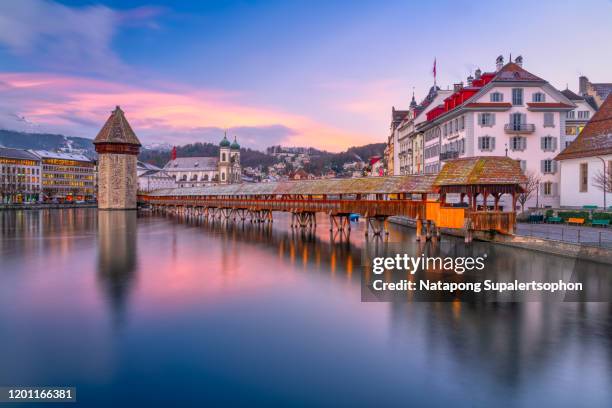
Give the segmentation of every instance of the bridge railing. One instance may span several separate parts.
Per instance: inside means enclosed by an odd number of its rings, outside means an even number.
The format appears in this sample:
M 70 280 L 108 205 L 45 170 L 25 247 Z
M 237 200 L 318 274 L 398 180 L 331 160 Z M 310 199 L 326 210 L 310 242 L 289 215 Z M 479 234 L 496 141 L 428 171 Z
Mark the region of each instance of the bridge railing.
M 288 212 L 320 212 L 336 214 L 343 214 L 356 213 L 365 216 L 391 216 L 398 215 L 412 218 L 425 217 L 425 203 L 420 201 L 404 200 L 337 200 L 315 199 L 271 199 L 213 198 L 207 197 L 178 199 L 174 197 L 152 197 L 142 196 L 144 201 L 151 204 L 178 206 L 227 208 L 241 209 L 283 211 Z
M 472 222 L 472 229 L 480 231 L 495 231 L 506 234 L 513 234 L 516 222 L 516 212 L 488 211 L 470 211 L 466 213 L 466 217 Z

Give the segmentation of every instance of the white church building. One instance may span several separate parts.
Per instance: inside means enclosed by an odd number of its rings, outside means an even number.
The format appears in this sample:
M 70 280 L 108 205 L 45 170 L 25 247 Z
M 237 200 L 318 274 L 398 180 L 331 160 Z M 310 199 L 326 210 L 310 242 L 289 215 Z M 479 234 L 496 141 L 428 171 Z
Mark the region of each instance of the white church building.
M 171 160 L 164 166 L 163 170 L 175 179 L 178 187 L 200 187 L 215 184 L 232 184 L 241 182 L 240 146 L 235 139 L 231 144 L 225 135 L 219 144 L 219 157 L 176 157 Z

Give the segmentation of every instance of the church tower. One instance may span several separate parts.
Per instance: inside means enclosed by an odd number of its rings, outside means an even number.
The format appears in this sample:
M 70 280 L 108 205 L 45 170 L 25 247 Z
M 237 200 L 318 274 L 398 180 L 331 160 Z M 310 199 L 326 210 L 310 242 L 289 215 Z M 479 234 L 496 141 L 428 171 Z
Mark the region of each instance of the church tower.
M 231 149 L 229 139 L 228 141 L 227 136 L 225 133 L 224 137 L 220 143 L 219 162 L 218 166 L 219 168 L 219 183 L 224 184 L 230 183 L 231 171 L 231 160 L 230 153 Z
M 103 210 L 129 210 L 137 208 L 137 190 L 138 184 L 136 166 L 141 144 L 124 115 L 123 111 L 117 106 L 108 119 L 94 140 L 93 143 L 98 154 L 98 209 Z
M 241 173 L 240 156 L 240 145 L 237 143 L 236 136 L 234 136 L 234 140 L 230 147 L 231 163 L 231 183 L 239 183 L 242 181 L 241 177 L 242 171 Z

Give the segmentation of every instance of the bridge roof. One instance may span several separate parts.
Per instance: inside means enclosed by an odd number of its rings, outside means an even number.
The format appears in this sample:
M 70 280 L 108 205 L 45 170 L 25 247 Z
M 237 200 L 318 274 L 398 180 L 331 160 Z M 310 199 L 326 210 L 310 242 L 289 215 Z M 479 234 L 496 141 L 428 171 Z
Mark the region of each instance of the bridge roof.
M 498 185 L 519 184 L 524 183 L 526 179 L 520 167 L 519 161 L 505 156 L 490 156 L 488 157 L 477 157 L 463 158 L 450 161 L 443 166 L 434 183 L 436 187 L 455 185 Z
M 487 186 L 497 186 L 505 190 L 513 189 L 526 181 L 519 162 L 508 157 L 487 156 L 489 157 L 473 157 L 448 161 L 443 167 L 439 174 L 414 175 L 358 178 L 344 178 L 285 181 L 261 183 L 248 183 L 199 187 L 188 187 L 158 190 L 147 194 L 152 196 L 242 196 L 295 194 L 294 195 L 357 194 L 432 193 L 441 191 L 449 191 L 449 187 L 458 192 L 467 191 L 468 187 Z
M 408 192 L 409 193 L 423 193 L 434 192 L 433 183 L 436 175 L 422 175 L 420 176 L 405 176 L 358 178 L 336 179 L 302 180 L 259 183 L 248 183 L 202 187 L 190 187 L 158 190 L 149 194 L 153 196 L 189 196 L 196 195 L 200 196 L 213 195 L 273 195 L 286 194 L 309 195 L 336 194 L 383 194 Z

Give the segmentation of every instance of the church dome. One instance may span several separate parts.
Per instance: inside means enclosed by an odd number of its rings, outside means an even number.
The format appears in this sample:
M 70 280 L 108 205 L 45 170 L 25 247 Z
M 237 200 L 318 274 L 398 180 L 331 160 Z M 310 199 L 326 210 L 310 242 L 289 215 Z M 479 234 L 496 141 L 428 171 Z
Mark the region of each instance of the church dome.
M 230 147 L 230 143 L 226 136 L 224 134 L 224 137 L 220 143 L 219 144 L 220 147 Z
M 240 145 L 237 143 L 236 138 L 235 136 L 234 139 L 234 140 L 230 147 L 231 147 L 232 150 L 240 150 Z

